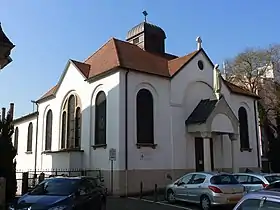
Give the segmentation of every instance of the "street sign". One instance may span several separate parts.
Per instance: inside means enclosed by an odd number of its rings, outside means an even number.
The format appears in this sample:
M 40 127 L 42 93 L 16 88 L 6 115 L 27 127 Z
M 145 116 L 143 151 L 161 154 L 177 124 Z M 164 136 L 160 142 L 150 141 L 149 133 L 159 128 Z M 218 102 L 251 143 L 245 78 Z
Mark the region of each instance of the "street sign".
M 109 160 L 112 161 L 116 161 L 116 149 L 112 148 L 109 150 Z

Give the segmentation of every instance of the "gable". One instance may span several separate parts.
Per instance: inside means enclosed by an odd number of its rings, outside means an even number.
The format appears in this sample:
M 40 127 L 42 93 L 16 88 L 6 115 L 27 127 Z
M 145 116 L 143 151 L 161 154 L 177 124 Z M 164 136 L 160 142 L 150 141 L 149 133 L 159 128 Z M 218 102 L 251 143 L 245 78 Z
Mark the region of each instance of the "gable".
M 50 99 L 55 98 L 56 94 L 60 87 L 71 65 L 72 66 L 73 66 L 81 76 L 85 79 L 88 75 L 89 71 L 89 67 L 88 65 L 77 61 L 71 60 L 69 60 L 66 65 L 64 70 L 57 84 L 54 86 L 48 91 L 39 99 L 38 98 L 37 103 L 41 103 L 45 101 Z

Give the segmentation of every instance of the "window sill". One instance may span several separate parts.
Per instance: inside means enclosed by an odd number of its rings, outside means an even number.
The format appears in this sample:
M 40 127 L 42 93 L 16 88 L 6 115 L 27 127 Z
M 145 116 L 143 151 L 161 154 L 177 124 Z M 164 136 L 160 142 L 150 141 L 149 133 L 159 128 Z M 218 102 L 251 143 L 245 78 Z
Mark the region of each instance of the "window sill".
M 82 150 L 79 148 L 67 148 L 65 149 L 61 149 L 57 151 L 53 151 L 49 150 L 43 151 L 42 154 L 46 154 L 59 153 L 63 153 L 78 152 L 84 152 L 84 150 Z
M 26 151 L 25 154 L 32 154 L 32 151 Z
M 92 147 L 95 151 L 97 148 L 102 148 L 106 149 L 107 148 L 107 144 L 98 144 L 96 145 L 92 145 Z
M 156 149 L 157 145 L 158 144 L 150 143 L 137 143 L 136 145 L 139 150 L 141 147 L 149 147 L 153 149 Z
M 240 151 L 243 152 L 245 151 L 252 152 L 252 148 L 240 148 Z

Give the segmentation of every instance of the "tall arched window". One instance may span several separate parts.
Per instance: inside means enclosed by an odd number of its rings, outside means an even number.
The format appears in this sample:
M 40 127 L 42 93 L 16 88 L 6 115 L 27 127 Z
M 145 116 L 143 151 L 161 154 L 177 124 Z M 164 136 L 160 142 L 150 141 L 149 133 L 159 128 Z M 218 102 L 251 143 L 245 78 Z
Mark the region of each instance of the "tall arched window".
M 46 126 L 45 141 L 45 148 L 46 152 L 47 150 L 51 150 L 52 142 L 52 120 L 53 116 L 52 114 L 52 110 L 48 110 L 46 117 Z
M 62 115 L 62 126 L 61 133 L 62 131 L 61 138 L 61 147 L 62 149 L 66 148 L 66 123 L 67 125 L 66 120 L 66 111 L 64 111 Z
M 16 127 L 14 133 L 14 147 L 16 150 L 17 152 L 18 150 L 18 141 L 19 131 L 18 127 Z
M 106 111 L 107 107 L 106 96 L 104 92 L 102 91 L 101 91 L 97 94 L 95 102 L 95 145 L 105 145 L 106 143 Z
M 238 111 L 239 124 L 240 140 L 240 144 L 241 150 L 244 149 L 246 149 L 245 150 L 250 148 L 249 139 L 248 122 L 248 118 L 246 109 L 244 107 L 240 107 Z
M 31 152 L 32 150 L 32 146 L 33 132 L 33 126 L 32 122 L 30 122 L 28 127 L 27 142 L 27 152 Z
M 153 97 L 150 91 L 146 89 L 141 89 L 137 94 L 136 104 L 137 116 L 137 143 L 140 144 L 154 144 L 154 110 Z
M 80 148 L 81 128 L 81 115 L 80 102 L 78 96 L 72 94 L 66 99 L 62 112 L 62 121 L 61 123 L 62 127 L 61 132 L 62 130 L 61 137 L 61 148 Z

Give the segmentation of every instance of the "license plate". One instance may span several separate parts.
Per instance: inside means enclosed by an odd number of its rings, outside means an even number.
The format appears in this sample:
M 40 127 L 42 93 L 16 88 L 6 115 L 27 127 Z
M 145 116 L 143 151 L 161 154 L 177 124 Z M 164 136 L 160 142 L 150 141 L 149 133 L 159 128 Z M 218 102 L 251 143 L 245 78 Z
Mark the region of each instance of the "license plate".
M 228 198 L 228 202 L 237 202 L 242 198 L 238 196 L 239 197 L 234 197 Z

